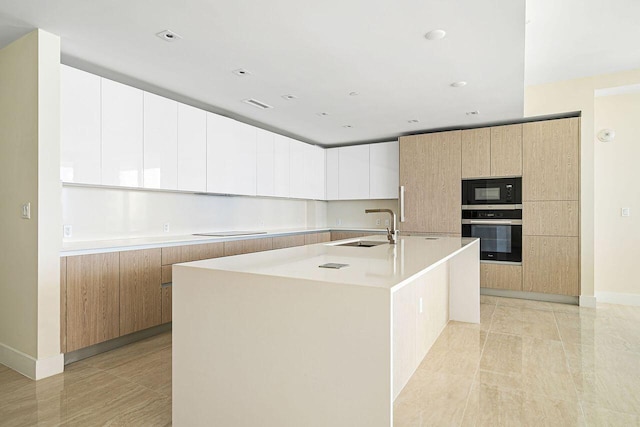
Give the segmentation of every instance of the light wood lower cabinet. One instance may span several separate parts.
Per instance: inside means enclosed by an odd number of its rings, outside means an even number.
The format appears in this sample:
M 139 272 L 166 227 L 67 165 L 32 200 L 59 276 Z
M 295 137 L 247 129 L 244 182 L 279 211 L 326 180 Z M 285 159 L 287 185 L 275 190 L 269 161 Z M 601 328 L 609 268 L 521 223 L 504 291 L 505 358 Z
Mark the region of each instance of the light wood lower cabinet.
M 168 247 L 162 248 L 162 265 L 167 265 L 213 258 L 224 256 L 224 243 L 220 242 L 218 243 L 212 243 L 198 244 L 179 246 Z
M 254 239 L 240 240 L 224 242 L 224 256 L 229 256 L 250 253 L 264 251 L 273 249 L 273 242 L 272 238 L 260 238 L 258 239 Z
M 60 260 L 60 329 L 60 353 L 66 353 L 67 340 L 66 331 L 67 301 L 66 283 L 67 275 L 66 271 L 67 267 L 67 258 L 63 256 Z
M 354 238 L 358 238 L 371 235 L 374 233 L 351 232 L 349 231 L 333 231 L 331 232 L 330 233 L 330 240 L 333 241 Z
M 161 324 L 162 311 L 161 290 L 161 249 L 144 250 L 120 252 L 120 334 L 123 335 L 149 328 Z
M 280 236 L 272 238 L 272 249 L 279 249 L 292 247 L 301 246 L 305 245 L 305 235 L 300 234 L 298 235 Z
M 523 291 L 557 294 L 559 295 L 580 296 L 579 268 L 580 260 L 579 237 L 539 236 L 523 236 Z
M 67 308 L 66 333 L 67 343 L 65 351 L 69 352 L 115 338 L 120 335 L 119 264 L 119 252 L 67 257 L 67 269 L 66 287 L 67 293 L 66 304 Z
M 162 324 L 172 322 L 172 286 L 162 286 L 162 306 L 161 310 L 162 310 L 161 320 Z
M 522 269 L 522 265 L 513 265 L 486 263 L 481 263 L 480 268 L 480 275 L 481 287 L 487 288 L 520 291 L 523 289 Z

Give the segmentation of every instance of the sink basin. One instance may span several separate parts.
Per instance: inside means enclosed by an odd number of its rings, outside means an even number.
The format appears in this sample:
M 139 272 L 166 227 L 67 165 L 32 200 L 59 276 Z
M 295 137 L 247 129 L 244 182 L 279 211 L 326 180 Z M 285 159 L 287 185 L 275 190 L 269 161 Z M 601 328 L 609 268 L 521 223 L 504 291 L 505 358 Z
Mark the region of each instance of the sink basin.
M 386 244 L 389 242 L 377 241 L 353 241 L 355 242 L 351 242 L 335 245 L 336 246 L 343 246 L 362 247 L 371 247 Z

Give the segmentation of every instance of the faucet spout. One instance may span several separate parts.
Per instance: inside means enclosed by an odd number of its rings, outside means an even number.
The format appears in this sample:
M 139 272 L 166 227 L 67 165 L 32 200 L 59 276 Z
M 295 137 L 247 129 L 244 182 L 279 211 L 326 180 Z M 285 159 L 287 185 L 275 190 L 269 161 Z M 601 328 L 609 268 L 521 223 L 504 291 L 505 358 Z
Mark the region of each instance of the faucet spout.
M 387 213 L 391 215 L 391 228 L 387 228 L 387 237 L 391 245 L 396 243 L 396 237 L 397 232 L 396 227 L 396 214 L 390 209 L 366 209 L 365 212 L 366 214 L 373 213 Z

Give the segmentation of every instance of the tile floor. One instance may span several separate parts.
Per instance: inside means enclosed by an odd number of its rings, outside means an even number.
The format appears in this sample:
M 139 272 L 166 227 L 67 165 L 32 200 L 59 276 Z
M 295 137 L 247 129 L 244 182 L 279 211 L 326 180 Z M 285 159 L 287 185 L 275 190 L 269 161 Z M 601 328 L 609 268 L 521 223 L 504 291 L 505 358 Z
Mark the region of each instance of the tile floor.
M 481 301 L 481 325 L 473 325 L 455 322 L 449 323 L 394 404 L 394 426 L 640 426 L 640 307 L 599 305 L 597 310 L 568 305 L 482 296 Z
M 394 404 L 394 426 L 450 426 L 454 425 L 521 426 L 640 426 L 640 308 L 600 304 L 596 310 L 564 305 L 482 296 L 480 326 L 451 321 Z M 102 425 L 162 426 L 171 424 L 171 333 L 167 333 L 69 365 L 64 373 L 35 383 L 0 364 L 0 426 L 67 425 L 89 426 Z

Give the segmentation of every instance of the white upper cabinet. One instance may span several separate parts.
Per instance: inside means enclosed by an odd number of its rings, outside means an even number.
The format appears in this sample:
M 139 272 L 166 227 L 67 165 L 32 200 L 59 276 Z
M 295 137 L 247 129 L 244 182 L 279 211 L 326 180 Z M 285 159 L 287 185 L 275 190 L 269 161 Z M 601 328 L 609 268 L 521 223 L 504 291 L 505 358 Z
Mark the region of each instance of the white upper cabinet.
M 304 160 L 305 156 L 305 144 L 296 140 L 290 139 L 290 197 L 297 198 L 305 198 L 307 193 L 306 188 L 306 182 L 305 164 Z
M 177 165 L 178 143 L 178 107 L 177 102 L 148 92 L 144 92 L 144 113 L 143 117 L 144 123 L 144 187 L 149 188 L 168 189 L 173 190 L 177 189 Z
M 207 192 L 228 194 L 251 195 L 256 195 L 256 128 L 228 118 L 207 112 Z
M 290 188 L 290 147 L 291 143 L 289 138 L 283 136 L 278 134 L 274 134 L 274 160 L 273 164 L 274 170 L 274 191 L 273 196 L 282 197 L 290 197 L 291 193 Z
M 102 79 L 102 171 L 102 185 L 133 187 L 141 187 L 143 183 L 143 92 L 138 89 L 108 80 Z
M 326 200 L 339 200 L 339 148 L 326 149 Z
M 338 182 L 338 195 L 340 200 L 366 199 L 370 199 L 369 188 L 369 145 L 358 145 L 358 146 L 339 147 Z
M 101 184 L 101 80 L 99 76 L 88 73 L 63 65 L 61 69 L 61 150 L 60 179 L 64 182 L 91 184 Z
M 309 145 L 308 154 L 311 160 L 307 160 L 308 168 L 307 173 L 311 173 L 308 179 L 310 192 L 307 198 L 318 200 L 326 200 L 325 181 L 326 173 L 325 166 L 326 162 L 325 151 L 323 148 Z
M 369 182 L 371 199 L 393 199 L 398 198 L 399 168 L 399 145 L 397 141 L 392 142 L 372 144 L 370 146 L 370 178 Z
M 312 199 L 321 200 L 325 199 L 325 160 L 324 149 L 292 139 L 290 145 L 290 181 L 291 197 L 307 199 Z
M 207 167 L 206 128 L 207 120 L 205 111 L 178 102 L 178 124 L 177 128 L 178 136 L 177 169 L 177 190 L 205 192 L 206 188 Z
M 262 196 L 275 196 L 275 156 L 274 141 L 275 135 L 271 132 L 261 129 L 257 129 L 256 144 L 256 150 L 257 154 L 256 159 L 256 180 L 257 178 L 256 189 L 257 195 Z

